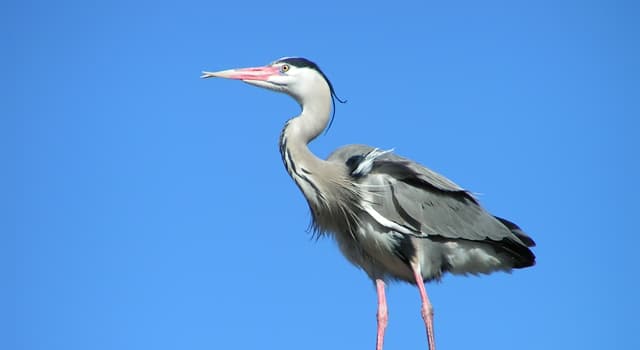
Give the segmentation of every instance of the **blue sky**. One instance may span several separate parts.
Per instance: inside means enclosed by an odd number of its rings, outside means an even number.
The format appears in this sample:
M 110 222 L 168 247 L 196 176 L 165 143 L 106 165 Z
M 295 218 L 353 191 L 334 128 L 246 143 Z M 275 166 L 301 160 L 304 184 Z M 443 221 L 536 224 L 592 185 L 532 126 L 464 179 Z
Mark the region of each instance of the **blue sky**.
M 435 309 L 436 341 L 441 349 L 638 349 L 637 231 L 632 229 L 632 215 L 637 212 L 640 91 L 639 5 L 632 1 L 425 1 L 356 5 L 330 0 L 319 2 L 109 1 L 104 3 L 3 1 L 0 25 L 3 39 L 0 134 L 3 164 L 2 264 L 9 297 L 4 301 L 2 349 L 374 349 L 376 294 L 365 274 L 346 263 L 331 240 L 313 241 L 305 231 L 310 219 L 304 199 L 284 171 L 276 143 L 283 123 L 300 110 L 292 99 L 237 82 L 199 79 L 200 71 L 262 65 L 282 56 L 307 56 L 321 66 L 347 104 L 339 105 L 332 129 L 310 147 L 323 158 L 341 144 L 364 143 L 391 149 L 436 170 L 477 194 L 489 211 L 517 222 L 538 242 L 536 267 L 483 277 L 445 277 L 442 283 L 426 285 Z M 387 293 L 390 313 L 385 349 L 424 349 L 426 344 L 416 287 L 396 283 Z

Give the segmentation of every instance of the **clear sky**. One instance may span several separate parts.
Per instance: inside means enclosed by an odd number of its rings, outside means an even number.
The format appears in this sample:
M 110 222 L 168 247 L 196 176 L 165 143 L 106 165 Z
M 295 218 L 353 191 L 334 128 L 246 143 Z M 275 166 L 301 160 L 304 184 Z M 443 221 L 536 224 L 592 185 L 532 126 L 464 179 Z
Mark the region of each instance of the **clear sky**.
M 330 239 L 314 241 L 306 230 L 310 220 L 306 203 L 282 166 L 276 142 L 283 123 L 300 110 L 291 98 L 233 81 L 199 79 L 200 71 L 262 65 L 283 56 L 304 56 L 319 63 L 347 104 L 339 105 L 332 129 L 310 146 L 322 158 L 341 144 L 364 143 L 395 151 L 434 169 L 477 194 L 489 211 L 517 222 L 538 242 L 536 267 L 482 277 L 447 276 L 441 283 L 426 285 L 435 309 L 436 338 L 439 349 L 639 349 L 637 235 L 631 220 L 638 212 L 640 81 L 640 7 L 635 1 L 398 1 L 354 6 L 346 1 L 104 1 L 9 1 L 0 4 L 0 29 L 2 33 L 0 131 L 2 162 L 1 264 L 8 295 L 3 301 L 1 349 L 374 349 L 376 297 L 370 280 L 345 260 Z M 395 283 L 388 291 L 390 317 L 385 349 L 426 349 L 417 288 Z

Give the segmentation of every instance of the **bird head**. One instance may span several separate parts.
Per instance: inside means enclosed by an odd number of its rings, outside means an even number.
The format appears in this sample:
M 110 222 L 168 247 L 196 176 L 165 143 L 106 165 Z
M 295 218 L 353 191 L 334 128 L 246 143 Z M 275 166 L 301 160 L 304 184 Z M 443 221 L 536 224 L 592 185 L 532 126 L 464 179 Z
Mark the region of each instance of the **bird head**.
M 214 77 L 241 80 L 249 84 L 275 91 L 286 93 L 294 98 L 302 105 L 310 99 L 316 98 L 320 95 L 325 95 L 330 98 L 337 97 L 329 80 L 326 76 L 315 63 L 307 59 L 299 57 L 286 57 L 277 60 L 270 64 L 261 67 L 239 68 L 226 70 L 215 72 L 203 72 L 201 78 L 210 78 Z

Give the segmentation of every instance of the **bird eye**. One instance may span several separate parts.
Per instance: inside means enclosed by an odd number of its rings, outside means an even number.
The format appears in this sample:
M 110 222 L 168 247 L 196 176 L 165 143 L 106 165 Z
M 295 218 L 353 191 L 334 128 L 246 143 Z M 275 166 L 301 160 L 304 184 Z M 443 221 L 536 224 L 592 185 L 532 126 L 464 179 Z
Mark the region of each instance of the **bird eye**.
M 285 64 L 281 66 L 280 71 L 284 73 L 288 71 L 289 71 L 290 67 L 288 64 Z

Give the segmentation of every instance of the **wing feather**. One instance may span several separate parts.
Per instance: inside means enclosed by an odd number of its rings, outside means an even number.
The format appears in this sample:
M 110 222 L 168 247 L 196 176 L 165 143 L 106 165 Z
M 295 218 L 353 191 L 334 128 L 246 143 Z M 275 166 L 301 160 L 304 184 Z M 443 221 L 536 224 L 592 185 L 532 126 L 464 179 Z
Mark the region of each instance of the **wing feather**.
M 470 193 L 447 178 L 417 163 L 389 152 L 385 152 L 379 155 L 372 163 L 367 174 L 358 173 L 354 180 L 358 181 L 362 187 L 373 194 L 370 200 L 370 207 L 386 219 L 402 227 L 409 228 L 415 236 L 452 239 L 501 242 L 507 240 L 525 248 L 534 244 L 532 239 L 528 236 L 516 225 L 504 219 L 498 218 L 488 213 Z M 349 163 L 351 169 L 356 169 L 359 161 L 364 161 L 374 148 L 362 145 L 348 145 L 337 150 L 327 159 L 334 161 Z

